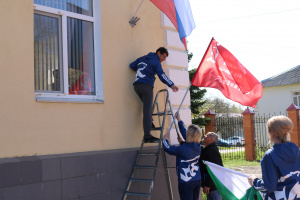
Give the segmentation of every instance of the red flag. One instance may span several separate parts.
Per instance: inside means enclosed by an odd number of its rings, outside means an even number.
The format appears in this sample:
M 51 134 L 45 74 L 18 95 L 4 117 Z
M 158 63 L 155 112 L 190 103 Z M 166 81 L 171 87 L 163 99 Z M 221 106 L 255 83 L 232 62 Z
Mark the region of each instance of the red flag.
M 226 97 L 245 106 L 249 106 L 255 108 L 257 101 L 261 98 L 262 94 L 262 85 L 231 53 L 225 48 L 219 44 L 212 38 L 207 50 L 192 80 L 191 84 L 198 87 L 206 87 L 215 88 L 221 91 L 225 97 Z
M 175 4 L 174 4 L 173 0 L 150 0 L 153 4 L 157 6 L 170 20 L 173 24 L 178 31 L 178 28 L 176 16 Z

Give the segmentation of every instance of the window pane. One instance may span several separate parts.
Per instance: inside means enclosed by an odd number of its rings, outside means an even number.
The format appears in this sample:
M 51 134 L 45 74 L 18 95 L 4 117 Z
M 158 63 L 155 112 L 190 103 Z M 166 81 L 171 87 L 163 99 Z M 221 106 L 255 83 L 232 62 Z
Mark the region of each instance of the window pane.
M 35 86 L 35 90 L 42 91 L 61 91 L 60 76 L 61 68 L 60 70 L 59 57 L 59 19 L 53 17 L 45 16 L 38 14 L 34 14 L 34 66 Z
M 69 90 L 69 94 L 84 95 L 95 95 L 95 81 L 94 58 L 93 23 L 81 20 L 70 18 L 69 17 L 67 21 L 68 25 L 68 68 Z
M 92 10 L 92 0 L 34 0 L 34 4 L 37 4 L 49 7 L 56 8 L 62 10 L 64 10 L 80 14 L 91 16 L 93 15 Z
M 295 95 L 293 98 L 293 103 L 297 106 L 298 106 L 297 97 Z

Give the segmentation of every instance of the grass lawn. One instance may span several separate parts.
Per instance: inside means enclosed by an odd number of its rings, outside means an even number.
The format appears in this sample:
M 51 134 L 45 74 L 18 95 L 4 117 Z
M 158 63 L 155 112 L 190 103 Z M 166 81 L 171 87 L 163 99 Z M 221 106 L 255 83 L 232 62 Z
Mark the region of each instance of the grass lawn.
M 260 166 L 260 163 L 256 161 L 248 161 L 240 159 L 237 160 L 223 159 L 223 163 L 224 167 L 229 168 L 243 166 Z

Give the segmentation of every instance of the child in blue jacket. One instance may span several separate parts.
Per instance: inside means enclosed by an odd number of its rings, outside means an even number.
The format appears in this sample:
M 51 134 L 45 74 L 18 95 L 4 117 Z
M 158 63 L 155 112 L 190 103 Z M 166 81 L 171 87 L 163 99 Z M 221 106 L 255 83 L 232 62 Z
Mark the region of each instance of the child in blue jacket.
M 188 129 L 185 128 L 183 121 L 180 120 L 179 114 L 177 114 L 178 124 L 181 134 L 186 141 L 179 146 L 170 146 L 168 140 L 164 139 L 162 144 L 165 151 L 170 155 L 176 155 L 176 165 L 178 180 L 178 187 L 180 198 L 182 200 L 198 200 L 200 191 L 201 183 L 201 176 L 199 164 L 198 160 L 199 160 L 201 149 L 200 143 L 202 134 L 201 135 L 201 130 L 198 126 L 193 124 L 188 127 Z
M 255 189 L 260 191 L 262 195 L 265 200 L 274 200 L 289 199 L 300 200 L 300 152 L 299 147 L 295 144 L 289 141 L 288 136 L 293 127 L 293 123 L 288 117 L 284 116 L 276 116 L 269 119 L 267 123 L 268 134 L 270 142 L 274 142 L 274 146 L 266 152 L 261 161 L 262 175 L 262 179 L 258 179 L 253 175 L 248 178 L 250 185 L 254 186 Z

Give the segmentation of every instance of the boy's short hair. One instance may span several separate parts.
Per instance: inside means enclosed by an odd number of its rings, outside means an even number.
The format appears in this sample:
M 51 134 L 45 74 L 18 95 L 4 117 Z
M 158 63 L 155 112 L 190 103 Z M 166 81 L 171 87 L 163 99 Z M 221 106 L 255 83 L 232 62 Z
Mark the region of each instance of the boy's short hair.
M 199 128 L 200 127 L 194 124 L 191 124 L 188 128 L 186 134 L 186 143 L 200 143 L 201 139 L 202 133 L 201 129 Z
M 156 50 L 156 54 L 159 52 L 162 54 L 166 53 L 168 57 L 169 54 L 168 51 L 165 47 L 161 47 Z

